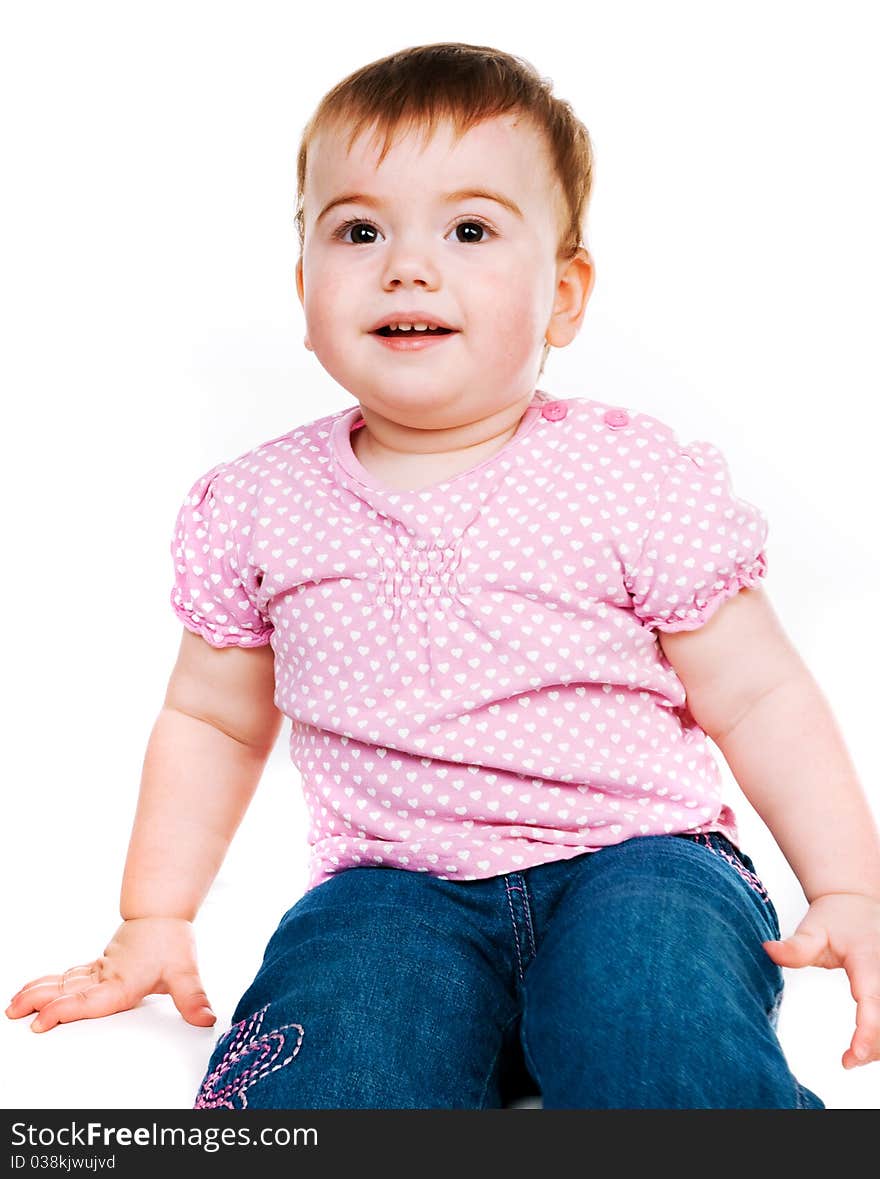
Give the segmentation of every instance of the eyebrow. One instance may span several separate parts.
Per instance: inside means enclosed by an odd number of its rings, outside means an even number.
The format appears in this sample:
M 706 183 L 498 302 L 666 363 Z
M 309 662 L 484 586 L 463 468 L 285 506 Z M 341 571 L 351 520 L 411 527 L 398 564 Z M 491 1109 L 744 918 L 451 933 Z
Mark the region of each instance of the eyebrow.
M 502 193 L 482 188 L 468 188 L 446 194 L 442 199 L 447 203 L 458 202 L 475 198 L 480 198 L 494 201 L 507 209 L 516 216 L 523 219 L 524 215 L 522 211 L 514 201 Z M 335 198 L 328 203 L 317 217 L 316 224 L 335 207 L 344 204 L 362 204 L 374 208 L 382 207 L 385 202 L 368 194 L 350 193 Z

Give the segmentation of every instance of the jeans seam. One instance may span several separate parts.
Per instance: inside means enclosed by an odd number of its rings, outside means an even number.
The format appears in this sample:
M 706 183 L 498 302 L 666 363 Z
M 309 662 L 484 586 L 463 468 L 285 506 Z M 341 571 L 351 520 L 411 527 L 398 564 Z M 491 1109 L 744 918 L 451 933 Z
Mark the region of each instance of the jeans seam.
M 750 870 L 740 857 L 744 854 L 731 841 L 727 841 L 734 849 L 733 855 L 719 842 L 728 838 L 716 832 L 703 833 L 683 835 L 687 839 L 704 847 L 718 857 L 731 865 L 747 886 L 751 894 L 759 900 L 762 910 L 766 914 L 778 937 L 778 918 L 769 893 L 756 871 Z
M 495 1073 L 497 1064 L 500 1056 L 504 1048 L 507 1030 L 517 1020 L 519 1013 L 515 1012 L 502 1027 L 499 1046 L 495 1056 L 486 1077 L 480 1099 L 480 1104 L 479 1108 L 482 1110 L 486 1108 L 486 1095 L 488 1091 L 490 1081 Z
M 753 890 L 758 893 L 765 902 L 770 898 L 766 888 L 755 871 L 750 870 L 738 857 L 732 855 L 722 847 L 712 847 L 714 851 L 732 865 L 739 874 Z
M 514 936 L 514 946 L 516 954 L 517 970 L 521 984 L 524 977 L 522 960 L 520 951 L 519 942 L 518 930 L 511 897 L 511 886 L 506 876 L 504 878 L 504 884 L 511 920 Z
M 532 957 L 533 959 L 537 953 L 532 920 L 530 896 L 525 878 L 521 877 L 522 883 L 523 906 Z

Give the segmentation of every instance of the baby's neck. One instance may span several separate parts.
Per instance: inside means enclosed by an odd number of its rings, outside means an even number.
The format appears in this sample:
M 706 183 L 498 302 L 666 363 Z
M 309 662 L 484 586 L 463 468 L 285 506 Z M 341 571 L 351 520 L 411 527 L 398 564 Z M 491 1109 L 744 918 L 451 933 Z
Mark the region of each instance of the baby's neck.
M 404 490 L 415 490 L 444 481 L 481 464 L 502 449 L 516 433 L 533 396 L 533 395 L 479 423 L 467 425 L 459 429 L 433 432 L 439 443 L 437 450 L 429 449 L 434 440 L 428 431 L 403 430 L 395 423 L 362 407 L 363 424 L 350 433 L 351 448 L 361 466 L 385 485 Z M 457 435 L 460 445 L 450 444 L 449 434 Z M 411 438 L 420 448 L 411 450 L 406 445 Z
M 406 453 L 382 447 L 369 434 L 365 425 L 351 433 L 351 448 L 361 466 L 384 485 L 400 490 L 417 490 L 442 482 L 480 464 L 503 448 L 519 427 L 518 421 L 513 427 L 485 442 L 465 449 L 437 454 Z

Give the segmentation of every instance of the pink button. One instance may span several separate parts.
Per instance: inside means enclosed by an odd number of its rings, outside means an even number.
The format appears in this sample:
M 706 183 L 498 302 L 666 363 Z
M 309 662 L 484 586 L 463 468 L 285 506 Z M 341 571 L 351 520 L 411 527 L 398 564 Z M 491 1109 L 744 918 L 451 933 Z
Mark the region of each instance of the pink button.
M 604 415 L 604 420 L 607 425 L 612 428 L 620 428 L 629 424 L 629 416 L 625 410 L 619 409 L 614 409 L 607 411 Z
M 553 421 L 563 419 L 567 414 L 568 408 L 564 401 L 553 401 L 544 405 L 542 409 L 542 416 L 546 419 Z

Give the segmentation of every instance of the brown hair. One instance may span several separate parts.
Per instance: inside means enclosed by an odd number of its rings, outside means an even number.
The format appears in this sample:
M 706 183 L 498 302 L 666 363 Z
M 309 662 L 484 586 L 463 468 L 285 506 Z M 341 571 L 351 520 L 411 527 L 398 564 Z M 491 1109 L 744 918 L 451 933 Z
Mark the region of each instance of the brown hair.
M 364 66 L 340 81 L 325 95 L 303 131 L 297 162 L 297 206 L 295 221 L 302 251 L 305 235 L 303 200 L 309 148 L 318 131 L 351 125 L 348 150 L 361 132 L 376 123 L 375 134 L 385 136 L 379 162 L 384 159 L 400 126 L 406 131 L 422 128 L 426 142 L 441 120 L 451 120 L 457 140 L 478 122 L 510 112 L 521 113 L 543 134 L 563 200 L 566 222 L 559 242 L 557 259 L 571 259 L 583 242 L 583 227 L 592 187 L 593 153 L 589 133 L 567 102 L 552 95 L 552 80 L 541 77 L 527 60 L 490 47 L 446 42 L 406 48 Z

